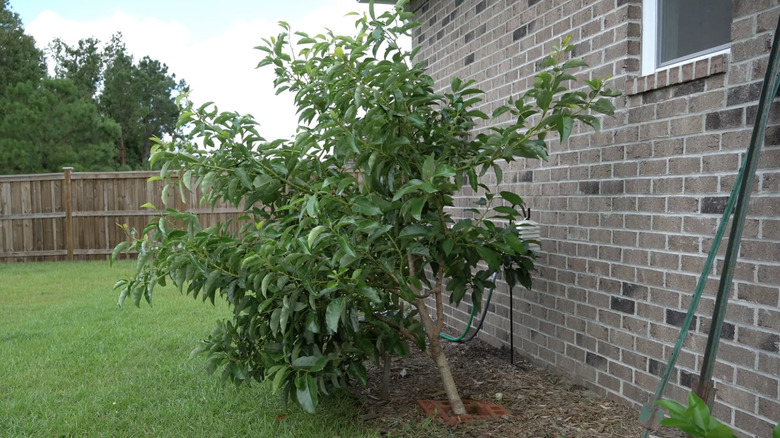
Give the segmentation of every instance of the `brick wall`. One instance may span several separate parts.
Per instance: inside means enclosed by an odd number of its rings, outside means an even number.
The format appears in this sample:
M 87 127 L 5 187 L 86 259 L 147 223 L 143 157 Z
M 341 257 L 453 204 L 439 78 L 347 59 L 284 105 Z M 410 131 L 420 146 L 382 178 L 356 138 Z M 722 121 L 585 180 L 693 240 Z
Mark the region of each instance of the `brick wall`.
M 495 188 L 519 193 L 535 212 L 533 218 L 542 224 L 542 248 L 533 290 L 515 290 L 515 346 L 525 357 L 570 375 L 608 398 L 644 404 L 655 390 L 672 350 L 750 136 L 772 36 L 780 9 L 778 0 L 734 0 L 731 53 L 640 78 L 641 0 L 413 0 L 411 6 L 423 26 L 415 31 L 412 44 L 423 46 L 418 58 L 426 63 L 438 89 L 446 89 L 452 76 L 475 80 L 486 93 L 482 110 L 488 112 L 508 98 L 527 89 L 536 71 L 535 65 L 563 35 L 572 35 L 577 44 L 575 52 L 593 67 L 580 71 L 580 77 L 613 75 L 612 86 L 626 93 L 616 100 L 617 114 L 602 119 L 603 130 L 597 134 L 578 128 L 566 144 L 551 142 L 549 162 L 523 161 L 504 164 L 504 183 Z M 780 105 L 775 103 L 760 163 L 714 376 L 718 390 L 714 413 L 745 436 L 769 436 L 771 427 L 780 420 L 780 128 Z M 700 370 L 718 282 L 710 280 L 666 395 L 682 400 Z M 486 321 L 483 338 L 496 345 L 509 345 L 508 294 L 503 284 Z M 447 309 L 448 324 L 461 330 L 467 317 L 467 306 Z M 465 189 L 457 205 L 470 207 L 476 195 Z M 712 272 L 711 280 L 719 274 L 722 258 Z

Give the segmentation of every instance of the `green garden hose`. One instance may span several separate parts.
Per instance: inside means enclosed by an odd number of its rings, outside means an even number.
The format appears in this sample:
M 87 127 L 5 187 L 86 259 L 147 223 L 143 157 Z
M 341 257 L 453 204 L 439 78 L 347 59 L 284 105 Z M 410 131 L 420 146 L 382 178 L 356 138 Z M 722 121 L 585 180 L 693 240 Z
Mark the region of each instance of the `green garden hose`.
M 443 333 L 439 334 L 441 338 L 451 342 L 459 342 L 464 343 L 469 341 L 475 337 L 482 327 L 489 307 L 493 292 L 495 289 L 495 282 L 497 277 L 497 273 L 494 273 L 491 281 L 493 282 L 493 287 L 489 290 L 485 305 L 483 309 L 479 324 L 474 332 L 466 338 L 466 336 L 470 329 L 472 324 L 476 309 L 476 306 L 472 305 L 470 312 L 468 321 L 464 330 L 460 335 L 456 337 Z

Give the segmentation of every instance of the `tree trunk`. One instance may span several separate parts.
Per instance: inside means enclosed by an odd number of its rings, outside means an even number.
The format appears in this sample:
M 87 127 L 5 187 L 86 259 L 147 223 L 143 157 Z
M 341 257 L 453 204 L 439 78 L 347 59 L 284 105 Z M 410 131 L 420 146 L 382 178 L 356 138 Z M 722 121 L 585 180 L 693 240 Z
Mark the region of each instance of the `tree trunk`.
M 118 157 L 117 158 L 120 166 L 125 166 L 126 162 L 126 149 L 124 141 L 124 136 L 123 133 L 120 137 L 120 141 Z
M 418 310 L 421 321 L 424 327 L 426 336 L 428 340 L 428 348 L 426 353 L 436 364 L 453 413 L 455 415 L 466 415 L 467 413 L 458 391 L 447 359 L 442 348 L 440 338 L 440 329 L 437 330 L 439 324 L 434 324 L 424 300 L 421 298 L 417 298 L 414 304 Z M 441 296 L 437 296 L 436 299 L 441 299 Z
M 429 337 L 430 356 L 436 364 L 439 371 L 442 382 L 454 415 L 466 415 L 467 413 L 458 391 L 453 377 L 451 371 L 448 360 L 445 355 L 443 350 L 437 333 L 435 337 Z

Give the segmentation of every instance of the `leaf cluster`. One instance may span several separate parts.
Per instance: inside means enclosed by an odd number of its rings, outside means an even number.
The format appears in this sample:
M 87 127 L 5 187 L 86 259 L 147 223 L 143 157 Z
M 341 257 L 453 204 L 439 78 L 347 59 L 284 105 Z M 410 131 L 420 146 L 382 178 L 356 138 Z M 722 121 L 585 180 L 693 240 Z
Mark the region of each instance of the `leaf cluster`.
M 512 122 L 475 135 L 477 124 L 492 118 L 479 109 L 484 92 L 454 77 L 449 92 L 437 93 L 422 64 L 414 62 L 417 49 L 406 51 L 397 41 L 417 25 L 401 0 L 394 11 L 377 15 L 372 7 L 355 21 L 356 36 L 294 32 L 283 22 L 283 32 L 257 47 L 265 54 L 259 65 L 275 69 L 277 91 L 294 93 L 300 125 L 293 140 L 265 141 L 252 117 L 221 111 L 212 103 L 196 107 L 185 99 L 178 126 L 187 131 L 188 144 L 174 144 L 157 140 L 150 159 L 161 166 L 160 178 L 179 191 L 202 190 L 204 204 L 230 203 L 246 209 L 237 233 L 225 224 L 202 230 L 195 215 L 168 210 L 115 251 L 138 250 L 138 277 L 118 282 L 121 302 L 128 298 L 151 301 L 154 286 L 171 281 L 184 293 L 214 301 L 218 295 L 233 305 L 233 320 L 220 323 L 198 350 L 207 354 L 212 371 L 222 366 L 224 379 L 239 383 L 251 379 L 272 381 L 274 388 L 312 412 L 321 398 L 351 380 L 365 382 L 364 360 L 388 354 L 407 355 L 410 343 L 424 349 L 432 334 L 423 329 L 426 298 L 435 303 L 438 318 L 430 330 L 442 331 L 442 296 L 457 304 L 466 298 L 479 307 L 484 289 L 493 286 L 491 274 L 503 270 L 505 281 L 530 287 L 534 254 L 514 229 L 524 200 L 507 190 L 496 194 L 479 179 L 492 170 L 501 183 L 501 160 L 546 159 L 546 135 L 557 129 L 565 140 L 575 119 L 598 128 L 598 120 L 590 112 L 610 114 L 614 109 L 606 98 L 615 94 L 599 80 L 589 81 L 590 92 L 568 92 L 569 71 L 583 64 L 565 60 L 572 47 L 567 39 L 548 59 L 533 88 L 492 113 L 494 118 L 511 112 Z M 457 215 L 455 194 L 468 187 L 480 197 L 465 217 Z
M 693 392 L 688 393 L 687 407 L 673 400 L 659 400 L 654 403 L 667 410 L 669 416 L 660 421 L 661 426 L 674 427 L 691 436 L 709 438 L 731 438 L 736 436 L 731 429 L 712 416 L 706 403 Z M 780 424 L 778 424 L 773 431 L 772 438 L 780 438 Z

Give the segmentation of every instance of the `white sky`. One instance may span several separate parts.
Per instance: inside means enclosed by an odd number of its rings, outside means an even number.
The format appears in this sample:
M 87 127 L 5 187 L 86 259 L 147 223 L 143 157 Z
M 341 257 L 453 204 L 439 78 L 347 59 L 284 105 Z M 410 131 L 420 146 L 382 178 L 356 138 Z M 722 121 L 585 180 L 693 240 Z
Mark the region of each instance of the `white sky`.
M 197 104 L 214 101 L 220 109 L 252 114 L 260 123 L 261 134 L 267 139 L 288 138 L 294 134 L 297 120 L 290 94 L 275 96 L 273 86 L 273 73 L 270 67 L 255 69 L 264 52 L 253 49 L 265 38 L 279 34 L 278 20 L 289 22 L 294 30 L 317 34 L 327 27 L 338 33 L 353 34 L 356 16 L 344 17 L 347 12 L 366 12 L 369 7 L 354 0 L 134 0 L 112 1 L 88 0 L 11 0 L 11 9 L 21 16 L 26 32 L 34 37 L 39 48 L 44 49 L 56 36 L 72 45 L 82 38 L 95 37 L 106 43 L 112 34 L 122 31 L 124 43 L 137 60 L 147 55 L 168 65 L 169 72 L 186 81 L 192 90 L 191 99 Z

